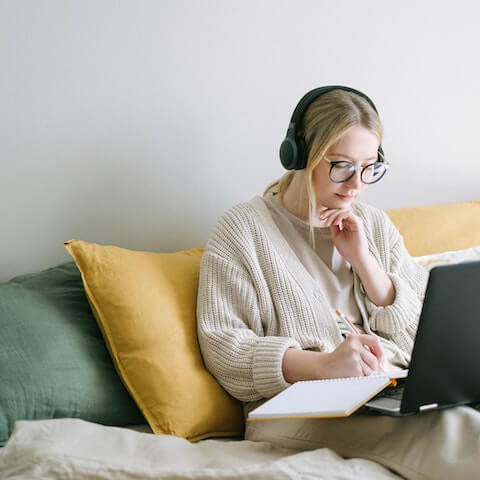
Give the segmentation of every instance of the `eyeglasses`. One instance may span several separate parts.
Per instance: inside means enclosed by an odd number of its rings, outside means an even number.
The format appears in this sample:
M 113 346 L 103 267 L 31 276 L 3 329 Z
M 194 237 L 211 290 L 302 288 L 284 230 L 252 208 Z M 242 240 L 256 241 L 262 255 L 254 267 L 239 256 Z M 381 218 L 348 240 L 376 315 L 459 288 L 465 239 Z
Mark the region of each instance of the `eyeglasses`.
M 331 181 L 335 183 L 342 183 L 348 181 L 356 174 L 357 168 L 353 163 L 346 161 L 334 161 L 324 157 L 326 161 L 330 164 L 329 176 Z M 389 162 L 382 162 L 378 161 L 367 165 L 362 168 L 360 174 L 361 181 L 366 184 L 372 184 L 378 182 L 385 174 L 389 166 Z

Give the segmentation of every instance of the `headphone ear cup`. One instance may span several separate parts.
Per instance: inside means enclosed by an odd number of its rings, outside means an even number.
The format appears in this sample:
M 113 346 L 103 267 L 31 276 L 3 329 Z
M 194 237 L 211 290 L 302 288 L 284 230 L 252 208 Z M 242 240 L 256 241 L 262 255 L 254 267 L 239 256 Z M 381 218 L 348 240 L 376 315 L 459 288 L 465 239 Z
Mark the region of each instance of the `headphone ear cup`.
M 294 168 L 297 170 L 300 170 L 306 168 L 307 162 L 307 148 L 304 137 L 303 136 L 299 136 L 296 143 L 297 145 L 297 159 L 296 164 Z
M 294 169 L 297 162 L 298 155 L 298 151 L 297 144 L 292 137 L 287 135 L 283 141 L 280 147 L 280 156 L 281 162 L 284 168 L 288 170 Z

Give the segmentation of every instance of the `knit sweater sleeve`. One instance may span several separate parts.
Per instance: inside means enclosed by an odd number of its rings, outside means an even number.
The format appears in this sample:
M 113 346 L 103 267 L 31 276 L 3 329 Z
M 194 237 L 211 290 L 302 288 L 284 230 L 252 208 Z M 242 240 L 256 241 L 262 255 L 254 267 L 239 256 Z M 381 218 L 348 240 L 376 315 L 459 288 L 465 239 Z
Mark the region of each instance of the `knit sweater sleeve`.
M 413 345 L 427 280 L 428 272 L 411 257 L 404 244 L 403 238 L 385 213 L 380 210 L 372 209 L 369 215 L 371 246 L 372 251 L 392 281 L 395 291 L 395 298 L 393 304 L 386 306 L 377 306 L 365 296 L 365 301 L 369 317 L 369 323 L 371 328 L 386 338 L 392 340 L 406 352 L 410 353 Z
M 238 221 L 236 224 L 220 221 L 206 246 L 201 265 L 197 306 L 197 326 L 199 343 L 206 367 L 232 396 L 243 401 L 252 401 L 271 397 L 289 386 L 282 374 L 282 361 L 285 350 L 290 347 L 301 348 L 296 340 L 286 337 L 264 335 L 264 322 L 268 321 L 269 307 L 258 292 L 262 289 L 261 269 L 255 267 L 253 257 L 249 260 L 248 253 L 249 249 L 242 246 L 247 230 L 239 231 Z

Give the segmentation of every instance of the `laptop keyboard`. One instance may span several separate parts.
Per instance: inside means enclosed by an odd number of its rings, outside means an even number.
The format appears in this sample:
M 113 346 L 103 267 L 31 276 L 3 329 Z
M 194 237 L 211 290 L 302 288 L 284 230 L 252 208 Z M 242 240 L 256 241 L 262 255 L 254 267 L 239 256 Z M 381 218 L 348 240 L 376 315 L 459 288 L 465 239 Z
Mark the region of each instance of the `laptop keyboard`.
M 381 396 L 394 399 L 401 400 L 401 399 L 403 395 L 404 385 L 399 385 L 401 386 L 391 387 L 386 389 L 381 392 Z

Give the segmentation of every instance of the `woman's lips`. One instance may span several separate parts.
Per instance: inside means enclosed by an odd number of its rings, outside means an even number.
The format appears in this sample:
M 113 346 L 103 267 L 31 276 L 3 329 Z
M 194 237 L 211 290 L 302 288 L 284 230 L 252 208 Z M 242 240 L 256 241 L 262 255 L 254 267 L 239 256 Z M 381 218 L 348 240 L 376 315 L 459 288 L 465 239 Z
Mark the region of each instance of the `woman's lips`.
M 338 196 L 343 200 L 351 200 L 355 197 L 353 195 L 349 195 L 335 194 Z

